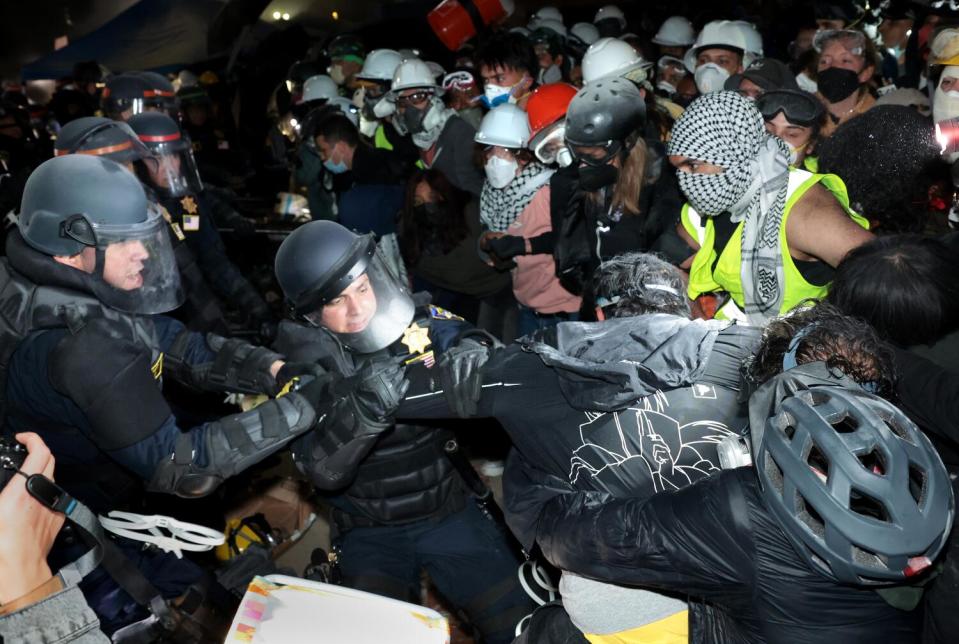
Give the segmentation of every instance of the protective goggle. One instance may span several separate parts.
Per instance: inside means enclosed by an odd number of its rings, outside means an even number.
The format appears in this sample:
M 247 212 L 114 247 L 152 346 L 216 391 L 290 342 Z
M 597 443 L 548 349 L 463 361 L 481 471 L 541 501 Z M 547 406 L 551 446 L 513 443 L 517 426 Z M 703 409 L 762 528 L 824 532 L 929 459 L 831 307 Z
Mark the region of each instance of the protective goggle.
M 615 141 L 611 140 L 604 144 L 578 145 L 567 141 L 567 146 L 574 160 L 579 163 L 594 167 L 599 167 L 607 164 L 615 156 L 625 149 L 626 149 L 622 141 Z M 597 149 L 603 150 L 602 154 L 598 156 L 594 155 Z
M 543 163 L 548 164 L 557 163 L 564 167 L 570 165 L 572 161 L 572 155 L 566 145 L 565 136 L 565 123 L 560 123 L 553 126 L 553 129 L 541 137 L 537 137 L 539 140 L 532 146 L 532 150 L 537 159 Z
M 816 51 L 821 53 L 827 44 L 834 40 L 839 40 L 843 41 L 843 46 L 854 55 L 863 56 L 866 50 L 866 37 L 864 33 L 858 30 L 846 29 L 839 30 L 821 30 L 816 33 L 813 40 L 813 47 Z
M 126 538 L 151 544 L 165 551 L 174 553 L 178 558 L 182 558 L 184 550 L 196 552 L 208 551 L 226 542 L 222 532 L 199 525 L 177 520 L 163 515 L 155 515 L 149 516 L 112 510 L 108 515 L 99 517 L 100 524 L 110 532 Z
M 434 92 L 428 91 L 418 91 L 407 96 L 398 96 L 395 101 L 398 106 L 407 107 L 411 106 L 416 107 L 420 107 L 424 105 L 434 96 Z
M 780 111 L 790 123 L 806 127 L 818 124 L 824 113 L 824 108 L 818 99 L 814 96 L 805 92 L 794 90 L 782 89 L 767 91 L 756 100 L 756 106 L 766 121 L 773 119 Z

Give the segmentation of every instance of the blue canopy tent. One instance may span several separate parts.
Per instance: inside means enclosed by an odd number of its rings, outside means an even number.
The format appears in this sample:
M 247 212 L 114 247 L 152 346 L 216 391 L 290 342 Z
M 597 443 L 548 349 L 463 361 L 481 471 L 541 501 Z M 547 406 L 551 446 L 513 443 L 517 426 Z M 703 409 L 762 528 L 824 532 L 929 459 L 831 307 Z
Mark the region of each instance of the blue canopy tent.
M 64 47 L 23 66 L 21 74 L 24 80 L 61 78 L 72 74 L 74 64 L 81 61 L 95 60 L 113 72 L 136 70 L 174 71 L 187 65 L 209 59 L 207 43 L 209 28 L 215 17 L 226 4 L 226 0 L 142 0 L 99 28 Z

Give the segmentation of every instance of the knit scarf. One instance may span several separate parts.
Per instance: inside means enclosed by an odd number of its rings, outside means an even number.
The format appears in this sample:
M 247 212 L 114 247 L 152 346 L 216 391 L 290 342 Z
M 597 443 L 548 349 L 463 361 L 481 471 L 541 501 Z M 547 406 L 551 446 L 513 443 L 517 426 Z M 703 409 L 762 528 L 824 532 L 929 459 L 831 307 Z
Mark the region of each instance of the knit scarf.
M 501 189 L 493 188 L 488 181 L 484 181 L 480 198 L 480 219 L 487 229 L 494 232 L 505 232 L 532 199 L 540 187 L 546 184 L 554 171 L 534 161 L 528 164 L 511 182 Z
M 784 271 L 779 235 L 783 220 L 787 193 L 789 152 L 786 143 L 766 133 L 762 117 L 751 101 L 734 92 L 715 92 L 704 95 L 692 103 L 676 124 L 667 153 L 722 166 L 725 170 L 718 174 L 678 172 L 677 179 L 691 206 L 703 215 L 716 216 L 728 212 L 733 222 L 743 222 L 740 275 L 745 298 L 744 311 L 750 324 L 759 326 L 780 312 L 784 294 Z

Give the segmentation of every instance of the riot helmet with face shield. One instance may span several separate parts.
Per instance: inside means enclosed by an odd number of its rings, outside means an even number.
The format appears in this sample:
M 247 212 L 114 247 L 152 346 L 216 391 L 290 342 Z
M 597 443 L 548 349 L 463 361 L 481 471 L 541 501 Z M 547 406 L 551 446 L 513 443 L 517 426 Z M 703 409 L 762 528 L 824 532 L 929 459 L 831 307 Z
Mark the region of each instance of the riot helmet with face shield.
M 48 160 L 35 169 L 25 184 L 18 222 L 19 231 L 27 245 L 43 254 L 69 261 L 69 265 L 88 275 L 83 279 L 90 291 L 105 305 L 123 312 L 149 314 L 168 312 L 183 303 L 183 292 L 165 221 L 158 208 L 147 199 L 142 185 L 125 167 L 106 158 L 79 154 L 69 154 Z
M 54 145 L 54 156 L 61 156 L 71 154 L 80 154 L 105 157 L 122 164 L 131 164 L 138 161 L 156 163 L 152 153 L 140 140 L 137 135 L 127 123 L 100 117 L 83 117 L 67 123 L 61 130 Z
M 132 116 L 147 111 L 147 96 L 152 90 L 151 84 L 147 79 L 136 73 L 130 72 L 116 75 L 109 78 L 106 82 L 101 97 L 101 106 L 105 115 L 111 119 L 126 121 Z
M 413 319 L 414 305 L 407 289 L 398 282 L 378 253 L 374 235 L 358 235 L 334 222 L 321 220 L 311 222 L 296 229 L 281 245 L 276 255 L 275 272 L 288 304 L 296 318 L 312 326 L 325 328 L 340 340 L 344 346 L 358 353 L 371 353 L 385 348 L 400 338 Z
M 129 120 L 129 124 L 146 147 L 152 152 L 156 159 L 156 164 L 141 165 L 137 169 L 145 183 L 164 195 L 174 197 L 199 193 L 203 188 L 193 156 L 191 143 L 188 137 L 182 133 L 175 121 L 164 113 L 153 112 L 136 115 Z

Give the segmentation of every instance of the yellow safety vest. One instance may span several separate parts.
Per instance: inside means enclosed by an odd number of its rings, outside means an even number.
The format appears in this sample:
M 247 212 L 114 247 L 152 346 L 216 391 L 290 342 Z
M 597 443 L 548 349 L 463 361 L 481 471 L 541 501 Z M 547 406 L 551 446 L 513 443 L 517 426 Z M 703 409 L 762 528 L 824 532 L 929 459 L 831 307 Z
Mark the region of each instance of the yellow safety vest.
M 747 321 L 743 310 L 745 298 L 741 278 L 742 255 L 741 250 L 743 222 L 739 223 L 724 248 L 719 251 L 719 260 L 715 247 L 715 229 L 712 217 L 703 217 L 687 203 L 682 209 L 681 222 L 688 234 L 700 244 L 690 269 L 688 296 L 694 299 L 705 293 L 727 292 L 731 299 L 716 312 L 716 318 Z M 866 229 L 870 228 L 868 220 L 851 210 L 845 185 L 837 175 L 813 174 L 801 169 L 790 169 L 786 201 L 782 223 L 779 233 L 784 273 L 784 294 L 779 314 L 787 312 L 806 299 L 820 299 L 826 295 L 829 287 L 810 284 L 803 278 L 789 252 L 786 236 L 786 224 L 792 208 L 799 199 L 814 185 L 821 182 L 836 198 L 853 220 Z

